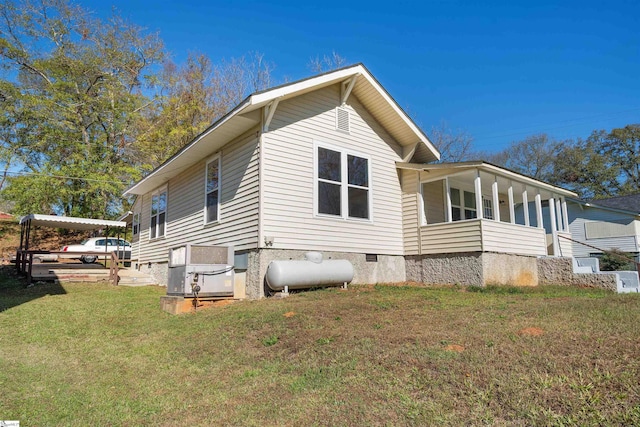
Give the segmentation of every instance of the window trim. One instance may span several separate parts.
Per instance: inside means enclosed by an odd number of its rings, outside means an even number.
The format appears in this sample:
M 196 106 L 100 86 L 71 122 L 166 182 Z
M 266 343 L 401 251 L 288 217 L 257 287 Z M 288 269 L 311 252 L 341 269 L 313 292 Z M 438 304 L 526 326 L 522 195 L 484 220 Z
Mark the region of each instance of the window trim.
M 167 222 L 168 202 L 168 187 L 166 185 L 155 190 L 151 194 L 151 198 L 149 228 L 148 227 L 149 232 L 148 239 L 151 240 L 156 240 L 165 238 L 167 234 L 167 228 L 168 220 Z M 165 212 L 164 223 L 164 233 L 161 235 L 158 234 L 159 221 L 156 221 L 156 237 L 151 237 L 152 235 L 151 230 L 153 221 L 152 220 L 154 216 L 153 213 L 153 196 L 160 195 L 165 192 L 165 211 L 159 211 L 155 216 L 159 217 L 160 213 Z
M 346 149 L 334 144 L 318 141 L 314 141 L 313 148 L 313 213 L 315 218 L 334 219 L 373 223 L 373 188 L 372 165 L 371 156 L 352 150 Z M 319 148 L 325 149 L 340 153 L 341 165 L 341 179 L 340 183 L 341 207 L 341 211 L 340 215 L 323 214 L 319 212 L 318 187 L 318 182 L 331 182 L 333 181 L 321 180 L 318 175 L 318 162 L 319 158 L 318 154 Z M 348 183 L 348 156 L 354 156 L 367 160 L 368 187 L 363 187 Z M 368 193 L 367 208 L 368 218 L 350 217 L 348 205 L 349 201 L 348 194 L 349 188 L 366 189 Z
M 206 226 L 217 224 L 221 222 L 221 200 L 222 178 L 222 157 L 221 153 L 218 153 L 213 156 L 207 159 L 204 170 L 204 190 L 203 213 L 203 224 Z M 218 192 L 217 209 L 217 216 L 215 220 L 209 221 L 207 219 L 207 199 L 210 192 L 207 191 L 207 187 L 208 173 L 209 165 L 217 161 L 218 163 L 218 185 L 216 190 L 212 190 Z
M 141 213 L 139 212 L 135 212 L 133 213 L 132 226 L 132 236 L 137 236 L 140 234 L 141 230 Z

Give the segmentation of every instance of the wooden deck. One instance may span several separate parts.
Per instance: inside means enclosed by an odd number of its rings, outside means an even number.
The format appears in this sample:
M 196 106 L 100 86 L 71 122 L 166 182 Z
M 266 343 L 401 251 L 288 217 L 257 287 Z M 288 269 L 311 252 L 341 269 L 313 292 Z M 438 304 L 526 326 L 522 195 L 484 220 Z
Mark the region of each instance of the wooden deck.
M 61 282 L 94 282 L 109 281 L 110 269 L 101 264 L 87 264 L 68 262 L 69 263 L 53 262 L 46 262 L 42 263 L 34 263 L 32 269 L 32 277 L 34 281 L 52 281 L 57 280 Z M 118 271 L 119 280 L 118 284 L 124 286 L 137 286 L 154 285 L 158 283 L 149 276 L 134 269 L 120 267 Z

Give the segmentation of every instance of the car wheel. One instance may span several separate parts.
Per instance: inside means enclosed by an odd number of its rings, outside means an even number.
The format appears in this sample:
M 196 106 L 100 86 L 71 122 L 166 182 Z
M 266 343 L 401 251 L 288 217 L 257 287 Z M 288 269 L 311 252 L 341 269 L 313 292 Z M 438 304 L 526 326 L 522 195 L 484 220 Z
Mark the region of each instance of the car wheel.
M 79 259 L 84 263 L 88 263 L 87 264 L 93 263 L 97 260 L 97 256 L 83 256 Z

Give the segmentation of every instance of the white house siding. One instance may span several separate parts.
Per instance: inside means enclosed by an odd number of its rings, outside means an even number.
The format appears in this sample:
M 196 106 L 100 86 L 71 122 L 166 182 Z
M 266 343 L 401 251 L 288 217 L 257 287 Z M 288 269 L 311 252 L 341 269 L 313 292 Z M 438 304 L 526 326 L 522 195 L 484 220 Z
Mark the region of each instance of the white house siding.
M 487 252 L 496 252 L 522 255 L 539 256 L 547 254 L 545 233 L 543 229 L 499 222 L 492 220 L 481 220 L 483 243 L 483 250 Z
M 263 236 L 273 238 L 273 249 L 289 249 L 403 255 L 402 210 L 400 182 L 395 162 L 401 160 L 401 148 L 374 120 L 352 94 L 345 107 L 350 111 L 350 133 L 336 130 L 335 108 L 340 104 L 340 90 L 338 84 L 279 103 L 268 132 L 263 137 L 263 228 Z M 314 212 L 314 143 L 326 144 L 351 153 L 368 156 L 370 160 L 370 196 L 372 200 L 372 221 L 315 217 Z
M 402 188 L 402 215 L 403 225 L 404 249 L 406 255 L 415 255 L 419 254 L 419 247 L 420 243 L 419 230 L 420 228 L 418 202 L 418 182 L 419 174 L 415 171 L 402 169 L 400 172 Z
M 169 248 L 185 243 L 231 245 L 237 250 L 253 249 L 257 248 L 258 234 L 258 140 L 256 128 L 223 147 L 221 151 L 221 183 L 219 223 L 204 225 L 205 179 L 205 168 L 208 157 L 169 181 L 167 195 L 167 220 L 165 237 L 149 241 L 150 212 L 151 193 L 144 195 L 141 209 L 142 215 L 140 240 L 144 243 L 141 248 L 139 262 L 146 263 L 166 262 Z
M 585 229 L 585 223 L 594 221 L 607 222 L 613 222 L 623 220 L 629 221 L 634 218 L 630 215 L 626 215 L 622 213 L 608 210 L 585 206 L 581 207 L 574 203 L 568 203 L 568 213 L 570 224 L 570 231 L 573 239 L 587 244 L 603 250 L 608 250 L 616 248 L 622 251 L 634 253 L 640 251 L 640 236 L 638 235 L 605 238 L 587 239 Z M 572 248 L 574 257 L 585 257 L 592 253 L 598 253 L 599 250 L 577 243 L 573 243 Z
M 421 241 L 422 245 L 421 254 L 439 254 L 465 252 L 478 252 L 482 251 L 482 240 L 480 220 L 465 220 L 448 223 L 434 224 L 421 227 Z

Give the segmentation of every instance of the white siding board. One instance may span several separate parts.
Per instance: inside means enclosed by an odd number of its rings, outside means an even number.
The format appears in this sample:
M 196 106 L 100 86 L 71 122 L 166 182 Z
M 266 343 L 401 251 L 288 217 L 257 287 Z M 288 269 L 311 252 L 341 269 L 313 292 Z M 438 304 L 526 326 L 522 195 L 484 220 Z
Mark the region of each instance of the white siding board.
M 306 250 L 325 250 L 403 255 L 401 192 L 395 162 L 402 160 L 399 156 L 400 147 L 379 125 L 369 126 L 375 122 L 354 96 L 350 97 L 346 108 L 350 109 L 351 133 L 335 130 L 335 108 L 339 103 L 339 86 L 335 85 L 280 103 L 268 132 L 264 136 L 264 234 L 274 237 L 274 248 L 286 248 Z M 315 217 L 313 212 L 314 182 L 314 142 L 330 144 L 346 151 L 369 156 L 371 161 L 370 194 L 373 203 L 372 212 L 373 221 L 358 221 Z
M 484 251 L 519 254 L 536 256 L 541 255 L 546 255 L 546 238 L 544 230 L 536 228 L 510 224 L 488 220 L 482 221 L 483 247 Z
M 418 186 L 418 174 L 413 171 L 401 170 L 402 191 L 403 219 L 403 227 L 404 249 L 406 255 L 415 255 L 419 253 L 419 218 L 417 190 Z
M 233 245 L 237 250 L 248 249 L 257 247 L 258 231 L 258 149 L 256 129 L 222 147 L 221 166 L 220 222 L 204 225 L 205 179 L 205 167 L 207 159 L 203 159 L 181 174 L 168 182 L 167 222 L 165 238 L 148 241 L 148 234 L 150 208 L 150 196 L 145 195 L 144 200 L 149 200 L 143 206 L 141 239 L 147 239 L 142 243 L 140 262 L 166 262 L 169 248 L 186 243 Z
M 568 203 L 568 212 L 570 223 L 569 227 L 572 239 L 594 246 L 603 250 L 608 250 L 616 248 L 626 252 L 639 252 L 640 236 L 612 237 L 608 238 L 586 239 L 585 223 L 589 221 L 608 221 L 629 220 L 634 218 L 630 215 L 626 215 L 622 213 L 592 207 L 584 206 L 581 210 L 580 206 L 574 203 Z M 575 242 L 572 245 L 572 252 L 575 257 L 585 257 L 592 253 L 596 253 L 600 251 Z M 640 223 L 637 219 L 635 223 Z

